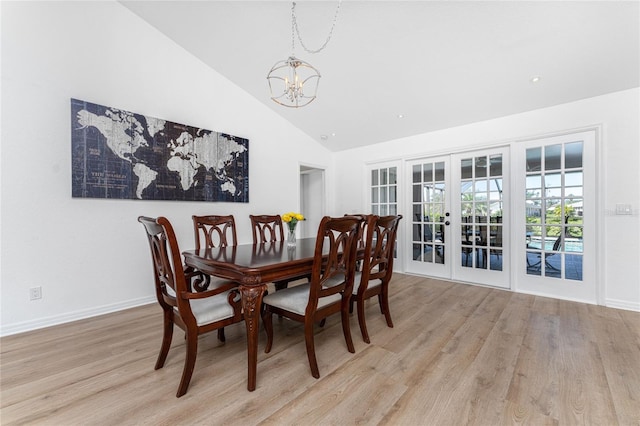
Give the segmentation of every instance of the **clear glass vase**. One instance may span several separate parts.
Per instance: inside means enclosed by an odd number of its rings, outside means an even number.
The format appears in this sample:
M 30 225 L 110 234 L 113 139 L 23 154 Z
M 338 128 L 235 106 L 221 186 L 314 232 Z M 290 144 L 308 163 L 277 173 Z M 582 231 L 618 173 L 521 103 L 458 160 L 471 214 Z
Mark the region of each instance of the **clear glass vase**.
M 287 241 L 287 246 L 290 247 L 295 247 L 296 245 L 296 241 L 295 226 L 293 229 L 289 228 L 288 230 Z

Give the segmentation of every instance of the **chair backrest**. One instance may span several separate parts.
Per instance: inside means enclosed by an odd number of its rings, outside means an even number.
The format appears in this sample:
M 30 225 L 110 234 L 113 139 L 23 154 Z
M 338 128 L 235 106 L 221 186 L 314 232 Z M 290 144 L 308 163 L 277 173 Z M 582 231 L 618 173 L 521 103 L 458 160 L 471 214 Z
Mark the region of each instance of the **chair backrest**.
M 196 250 L 203 248 L 234 246 L 237 244 L 237 237 L 234 216 L 230 215 L 219 216 L 215 215 L 200 216 L 192 215 L 196 246 Z
M 358 249 L 363 249 L 365 245 L 365 239 L 367 231 L 367 225 L 370 218 L 376 216 L 372 214 L 346 214 L 343 216 L 353 216 L 358 217 L 362 219 L 361 225 L 359 230 L 358 241 Z
M 254 244 L 269 242 L 280 241 L 284 240 L 284 229 L 281 216 L 279 215 L 250 215 L 252 230 Z
M 367 226 L 367 234 L 365 238 L 365 254 L 362 269 L 362 276 L 359 291 L 366 291 L 366 283 L 371 280 L 380 279 L 384 281 L 390 279 L 393 271 L 394 249 L 399 223 L 402 218 L 402 215 L 379 216 L 370 217 Z
M 173 228 L 169 220 L 164 217 L 153 218 L 141 216 L 137 220 L 144 225 L 151 252 L 154 275 L 156 294 L 159 303 L 165 310 L 177 307 L 180 312 L 186 309 L 190 313 L 191 311 L 188 302 L 177 296 L 188 291 L 188 287 L 182 263 L 181 255 Z
M 312 272 L 310 282 L 309 300 L 306 310 L 307 316 L 317 309 L 319 298 L 330 296 L 338 293 L 351 294 L 355 272 L 358 234 L 361 226 L 362 218 L 354 216 L 347 216 L 334 218 L 327 216 L 321 220 L 317 233 Z

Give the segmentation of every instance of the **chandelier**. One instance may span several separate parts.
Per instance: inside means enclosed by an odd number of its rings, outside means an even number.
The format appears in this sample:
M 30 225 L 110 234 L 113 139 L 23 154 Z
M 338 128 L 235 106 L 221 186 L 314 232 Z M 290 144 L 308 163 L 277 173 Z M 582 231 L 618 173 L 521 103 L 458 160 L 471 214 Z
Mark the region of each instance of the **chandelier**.
M 319 71 L 313 66 L 295 56 L 295 38 L 296 34 L 301 45 L 307 53 L 315 54 L 323 50 L 330 40 L 337 20 L 341 2 L 340 0 L 338 4 L 331 28 L 325 42 L 319 49 L 311 50 L 304 45 L 297 23 L 295 12 L 296 3 L 293 1 L 291 10 L 292 34 L 291 38 L 292 54 L 285 60 L 277 62 L 271 69 L 267 76 L 271 98 L 275 102 L 286 107 L 296 108 L 305 106 L 316 99 L 319 82 L 321 76 Z

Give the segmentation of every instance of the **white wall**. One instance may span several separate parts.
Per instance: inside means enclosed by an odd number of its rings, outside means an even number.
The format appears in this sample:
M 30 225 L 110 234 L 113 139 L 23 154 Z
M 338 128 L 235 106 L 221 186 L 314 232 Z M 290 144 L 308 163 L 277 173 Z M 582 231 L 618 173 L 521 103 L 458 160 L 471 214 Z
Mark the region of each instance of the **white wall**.
M 279 213 L 298 209 L 299 195 L 297 185 L 300 161 L 328 168 L 331 164 L 331 153 L 195 58 L 116 2 L 1 2 L 2 23 L 1 240 L 1 331 L 4 335 L 144 303 L 154 300 L 150 258 L 142 227 L 135 219 L 140 215 L 165 215 L 173 222 L 182 248 L 193 246 L 191 214 L 235 214 L 240 242 L 251 242 L 248 214 Z M 71 197 L 70 101 L 71 97 L 121 109 L 248 138 L 250 169 L 250 204 L 76 199 Z M 43 299 L 29 302 L 28 288 L 42 285 Z M 295 182 L 289 189 L 281 182 Z
M 363 171 L 364 163 L 398 159 L 401 164 L 406 159 L 486 146 L 504 142 L 508 143 L 540 135 L 559 133 L 574 129 L 597 126 L 602 126 L 600 184 L 601 191 L 599 213 L 603 218 L 602 258 L 600 279 L 606 305 L 627 309 L 640 310 L 640 108 L 640 89 L 638 88 L 548 108 L 391 141 L 367 147 L 341 152 L 334 156 L 336 173 L 334 177 L 337 182 L 351 182 L 351 185 L 335 186 L 335 208 L 338 213 L 366 209 L 363 185 L 367 185 L 367 176 Z M 631 216 L 614 215 L 616 203 L 631 204 L 634 212 Z M 361 168 L 353 168 L 353 158 L 360 158 L 363 163 Z

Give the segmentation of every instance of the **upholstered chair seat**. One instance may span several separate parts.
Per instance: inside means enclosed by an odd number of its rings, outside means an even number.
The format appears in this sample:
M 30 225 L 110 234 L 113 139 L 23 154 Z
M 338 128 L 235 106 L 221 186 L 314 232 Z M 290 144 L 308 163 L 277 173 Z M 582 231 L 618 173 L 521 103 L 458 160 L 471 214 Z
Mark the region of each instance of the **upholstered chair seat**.
M 201 299 L 195 299 L 191 301 L 191 310 L 198 326 L 202 326 L 229 318 L 234 316 L 234 309 L 232 305 L 230 305 L 228 300 L 229 296 L 232 292 L 232 290 L 228 290 L 213 297 Z M 233 303 L 240 303 L 240 295 L 234 291 Z
M 307 283 L 284 289 L 278 291 L 268 295 L 263 298 L 263 303 L 282 309 L 296 313 L 300 315 L 304 315 L 308 303 L 309 297 L 310 285 Z M 341 294 L 335 294 L 319 299 L 317 307 L 319 309 L 341 300 Z

